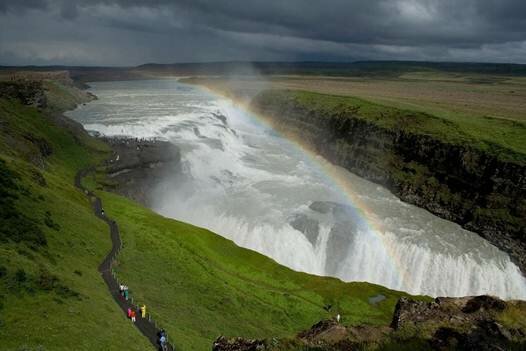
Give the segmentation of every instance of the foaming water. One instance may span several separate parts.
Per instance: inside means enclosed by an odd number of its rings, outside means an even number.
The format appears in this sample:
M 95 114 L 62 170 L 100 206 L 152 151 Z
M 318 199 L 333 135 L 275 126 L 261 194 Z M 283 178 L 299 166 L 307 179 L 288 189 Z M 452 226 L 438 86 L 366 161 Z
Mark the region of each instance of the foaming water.
M 238 245 L 258 251 L 293 269 L 320 275 L 331 275 L 347 281 L 366 281 L 409 292 L 437 296 L 459 296 L 479 294 L 492 294 L 507 298 L 526 298 L 526 280 L 507 255 L 477 235 L 413 206 L 404 203 L 386 190 L 308 153 L 229 101 L 174 80 L 110 82 L 93 84 L 93 91 L 100 99 L 69 113 L 88 129 L 110 136 L 121 135 L 169 140 L 178 145 L 182 154 L 182 173 L 161 181 L 154 195 L 156 212 L 207 228 L 235 241 Z

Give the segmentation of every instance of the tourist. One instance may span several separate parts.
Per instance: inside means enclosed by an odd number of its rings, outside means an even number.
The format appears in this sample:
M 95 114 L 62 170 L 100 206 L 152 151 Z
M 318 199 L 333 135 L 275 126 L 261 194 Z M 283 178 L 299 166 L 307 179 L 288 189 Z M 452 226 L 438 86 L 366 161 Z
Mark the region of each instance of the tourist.
M 167 343 L 166 336 L 164 335 L 162 335 L 159 340 L 159 345 L 160 343 L 161 350 L 166 350 Z
M 336 319 L 337 323 L 340 323 L 341 316 L 339 315 L 341 314 L 337 314 Z
M 136 314 L 135 310 L 129 309 L 131 310 L 130 317 L 132 321 L 132 322 L 136 322 Z
M 129 307 L 127 310 L 127 314 L 128 318 L 131 318 L 132 309 Z
M 124 296 L 125 300 L 128 300 L 129 293 L 128 288 L 127 286 L 124 286 Z
M 143 304 L 140 308 L 141 316 L 142 318 L 146 318 L 146 306 Z
M 161 329 L 158 333 L 158 337 L 160 338 L 164 336 L 165 337 L 166 337 L 166 333 L 164 329 Z

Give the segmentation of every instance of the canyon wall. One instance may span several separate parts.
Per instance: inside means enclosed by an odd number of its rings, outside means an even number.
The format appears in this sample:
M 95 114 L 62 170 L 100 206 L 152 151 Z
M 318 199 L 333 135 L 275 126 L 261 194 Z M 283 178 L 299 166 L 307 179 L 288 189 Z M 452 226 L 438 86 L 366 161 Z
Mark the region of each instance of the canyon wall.
M 381 118 L 362 118 L 359 108 L 331 109 L 323 108 L 318 104 L 310 105 L 295 97 L 294 92 L 282 91 L 263 91 L 253 98 L 250 106 L 252 110 L 265 116 L 277 130 L 300 139 L 317 153 L 334 163 L 362 177 L 387 187 L 404 201 L 426 209 L 438 216 L 456 222 L 466 229 L 476 232 L 504 251 L 508 252 L 521 269 L 526 273 L 526 164 L 519 161 L 509 160 L 498 153 L 465 143 L 456 143 L 427 134 L 413 131 L 411 127 L 405 127 L 403 114 L 412 112 L 400 110 L 395 111 L 400 115 L 401 125 L 387 127 L 381 123 Z

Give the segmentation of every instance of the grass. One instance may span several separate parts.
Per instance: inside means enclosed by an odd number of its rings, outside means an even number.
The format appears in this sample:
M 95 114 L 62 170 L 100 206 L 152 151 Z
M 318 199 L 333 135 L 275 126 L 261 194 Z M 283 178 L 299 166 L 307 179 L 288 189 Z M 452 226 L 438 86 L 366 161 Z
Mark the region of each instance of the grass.
M 496 318 L 502 325 L 511 329 L 526 330 L 526 318 L 524 312 L 526 308 L 526 302 L 522 301 L 518 301 L 508 305 L 505 310 L 500 313 Z
M 294 106 L 301 109 L 306 113 L 314 113 L 318 116 L 325 117 L 339 116 L 343 119 L 351 115 L 371 122 L 383 128 L 418 134 L 428 135 L 447 143 L 466 145 L 491 153 L 502 159 L 515 161 L 521 163 L 526 163 L 526 124 L 516 121 L 492 118 L 479 119 L 475 118 L 468 120 L 459 119 L 453 120 L 435 116 L 428 113 L 394 107 L 371 102 L 363 99 L 354 97 L 323 94 L 305 91 L 285 90 L 268 90 L 260 93 L 255 99 L 260 106 L 268 106 L 267 102 L 272 101 L 274 106 Z
M 165 327 L 179 350 L 199 350 L 209 348 L 213 340 L 220 335 L 266 338 L 290 336 L 322 319 L 341 313 L 347 325 L 361 324 L 386 325 L 390 323 L 395 305 L 399 297 L 405 294 L 367 283 L 346 283 L 334 278 L 319 277 L 293 271 L 258 253 L 238 247 L 234 243 L 206 230 L 160 216 L 112 193 L 100 192 L 107 213 L 119 223 L 124 244 L 116 269 L 118 277 L 131 287 L 132 293 L 140 303 L 145 303 L 158 321 Z M 385 295 L 387 299 L 375 305 L 368 303 L 368 298 L 379 294 Z M 329 313 L 323 307 L 328 305 L 333 305 Z
M 0 228 L 0 340 L 1 350 L 120 350 L 124 344 L 128 349 L 141 350 L 151 348 L 148 342 L 126 319 L 108 293 L 106 287 L 97 270 L 98 265 L 111 246 L 106 225 L 94 217 L 87 199 L 73 187 L 73 176 L 78 169 L 101 159 L 107 150 L 105 146 L 92 141 L 90 148 L 78 141 L 85 137 L 75 137 L 65 129 L 55 126 L 48 117 L 31 107 L 23 106 L 16 102 L 0 99 L 0 158 L 12 185 L 2 183 L 2 190 L 9 190 L 13 196 L 9 206 L 14 216 L 20 216 L 42 233 L 46 242 L 31 240 L 15 240 L 11 237 L 6 237 L 6 227 Z M 46 142 L 53 152 L 47 157 L 39 156 L 38 147 L 27 139 L 28 134 L 35 140 Z M 24 227 L 14 225 L 11 229 L 19 234 L 25 233 Z M 37 166 L 41 160 L 44 168 Z

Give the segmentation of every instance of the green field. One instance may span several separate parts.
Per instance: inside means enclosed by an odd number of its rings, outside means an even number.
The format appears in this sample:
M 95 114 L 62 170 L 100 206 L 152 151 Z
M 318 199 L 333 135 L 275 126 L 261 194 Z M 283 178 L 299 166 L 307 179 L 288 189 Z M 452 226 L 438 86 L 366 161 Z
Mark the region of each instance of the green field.
M 469 146 L 488 152 L 506 160 L 512 160 L 522 163 L 526 162 L 526 124 L 517 121 L 494 118 L 477 118 L 465 119 L 461 117 L 451 118 L 438 117 L 428 113 L 389 106 L 372 102 L 357 97 L 330 95 L 306 91 L 290 90 L 266 90 L 257 95 L 258 103 L 263 106 L 271 102 L 281 106 L 294 105 L 299 106 L 308 111 L 316 111 L 318 116 L 350 115 L 370 121 L 379 126 L 391 130 L 398 130 L 418 134 L 428 135 L 444 142 Z

